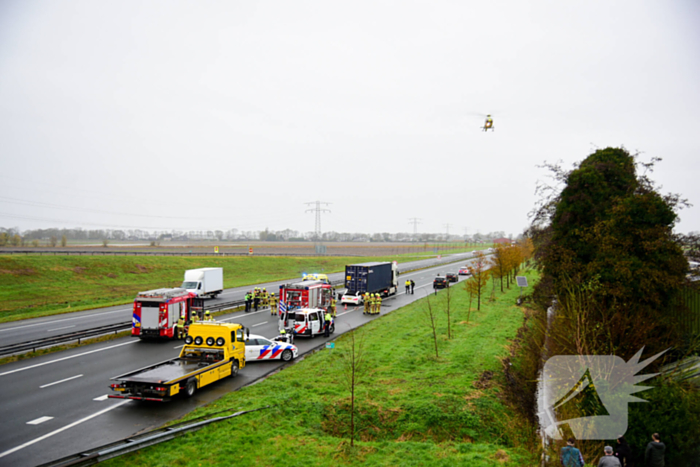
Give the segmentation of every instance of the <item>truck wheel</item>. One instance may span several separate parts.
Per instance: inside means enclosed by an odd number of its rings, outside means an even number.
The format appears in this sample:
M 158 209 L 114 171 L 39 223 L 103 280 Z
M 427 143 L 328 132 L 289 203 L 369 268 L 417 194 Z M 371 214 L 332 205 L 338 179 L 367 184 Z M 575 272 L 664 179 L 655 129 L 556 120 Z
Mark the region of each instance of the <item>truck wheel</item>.
M 281 360 L 285 362 L 288 362 L 292 360 L 293 356 L 292 351 L 290 350 L 284 350 L 281 356 Z
M 186 384 L 185 392 L 187 397 L 191 397 L 195 394 L 197 387 L 196 379 L 189 379 Z
M 231 377 L 233 377 L 237 376 L 239 369 L 239 364 L 238 360 L 233 360 L 231 368 Z

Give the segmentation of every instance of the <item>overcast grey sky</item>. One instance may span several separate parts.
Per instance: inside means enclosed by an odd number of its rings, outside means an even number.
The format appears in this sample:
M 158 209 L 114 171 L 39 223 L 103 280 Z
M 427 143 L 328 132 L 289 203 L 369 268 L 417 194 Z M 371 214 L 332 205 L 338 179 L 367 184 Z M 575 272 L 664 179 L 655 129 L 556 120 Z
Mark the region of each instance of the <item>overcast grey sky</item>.
M 408 218 L 421 218 L 420 232 L 444 232 L 449 222 L 451 233 L 502 231 L 518 234 L 527 226 L 536 183 L 547 175 L 537 164 L 562 160 L 567 168 L 599 147 L 624 145 L 629 151 L 643 151 L 642 159 L 663 157 L 653 177 L 666 191 L 681 193 L 697 206 L 682 211 L 678 231 L 700 230 L 700 2 L 692 0 L 544 1 L 264 1 L 63 1 L 1 0 L 0 11 L 0 226 L 170 229 L 313 230 L 314 217 L 303 203 L 318 200 L 332 203 L 322 219 L 323 230 L 350 232 L 412 231 Z M 484 113 L 494 114 L 495 132 L 481 132 Z

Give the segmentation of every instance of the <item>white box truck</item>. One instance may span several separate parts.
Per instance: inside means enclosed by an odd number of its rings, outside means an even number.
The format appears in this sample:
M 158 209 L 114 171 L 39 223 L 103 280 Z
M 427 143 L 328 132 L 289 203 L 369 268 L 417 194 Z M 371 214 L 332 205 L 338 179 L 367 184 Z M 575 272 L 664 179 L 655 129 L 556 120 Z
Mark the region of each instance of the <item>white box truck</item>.
M 223 268 L 199 268 L 201 269 L 186 270 L 184 276 L 184 281 L 181 287 L 201 298 L 205 298 L 209 297 L 214 298 L 223 291 Z

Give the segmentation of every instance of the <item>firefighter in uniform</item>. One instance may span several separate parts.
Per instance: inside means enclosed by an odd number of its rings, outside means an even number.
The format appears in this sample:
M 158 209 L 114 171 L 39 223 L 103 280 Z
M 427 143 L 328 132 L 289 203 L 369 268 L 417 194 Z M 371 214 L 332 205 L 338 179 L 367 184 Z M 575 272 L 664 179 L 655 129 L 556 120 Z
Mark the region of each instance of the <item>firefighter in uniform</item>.
M 332 318 L 331 314 L 327 311 L 325 315 L 325 324 L 324 335 L 325 337 L 329 337 Z
M 199 320 L 199 319 L 198 315 L 196 311 L 193 311 L 192 313 L 192 317 L 191 322 L 198 322 Z
M 363 314 L 367 314 L 370 312 L 371 304 L 371 299 L 370 295 L 371 294 L 365 293 L 363 300 L 364 304 L 364 309 Z
M 265 288 L 263 288 L 262 291 L 262 304 L 263 308 L 269 306 L 269 295 Z
M 185 333 L 184 331 L 185 321 L 184 319 L 181 315 L 177 323 L 177 339 L 181 339 L 183 338 Z
M 278 314 L 278 302 L 277 297 L 276 297 L 274 292 L 272 292 L 270 298 L 270 309 L 271 315 L 275 315 Z
M 332 296 L 329 308 L 329 310 L 333 317 L 335 318 L 337 313 L 336 310 L 336 298 Z
M 208 321 L 213 321 L 213 319 L 211 315 L 209 310 L 208 309 L 205 313 L 204 321 L 210 322 Z
M 257 311 L 258 311 L 258 309 L 260 301 L 260 292 L 259 288 L 256 287 L 254 291 L 253 302 L 254 310 Z
M 376 298 L 376 313 L 374 314 L 380 314 L 381 309 L 382 299 L 381 295 L 378 294 Z

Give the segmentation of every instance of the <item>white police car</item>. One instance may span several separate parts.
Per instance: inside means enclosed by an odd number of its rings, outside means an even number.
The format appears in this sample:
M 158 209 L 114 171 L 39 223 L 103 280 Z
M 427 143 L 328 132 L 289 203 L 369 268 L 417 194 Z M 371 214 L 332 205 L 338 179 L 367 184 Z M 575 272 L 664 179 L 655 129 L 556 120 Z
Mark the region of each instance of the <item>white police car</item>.
M 286 362 L 290 361 L 298 356 L 298 350 L 296 346 L 283 342 L 277 342 L 259 335 L 250 334 L 245 341 L 245 355 L 246 363 L 271 360 L 281 360 Z

